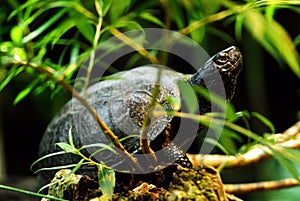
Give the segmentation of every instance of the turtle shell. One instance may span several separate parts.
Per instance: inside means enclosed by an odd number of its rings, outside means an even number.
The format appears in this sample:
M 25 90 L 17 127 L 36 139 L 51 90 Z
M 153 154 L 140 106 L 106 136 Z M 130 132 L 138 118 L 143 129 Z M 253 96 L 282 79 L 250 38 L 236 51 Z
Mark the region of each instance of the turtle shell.
M 96 110 L 102 119 L 120 139 L 132 135 L 128 139 L 121 142 L 130 153 L 137 153 L 140 151 L 139 142 L 139 136 L 147 111 L 150 110 L 150 118 L 151 122 L 149 126 L 149 141 L 151 142 L 157 138 L 166 128 L 172 119 L 172 116 L 165 115 L 155 116 L 151 115 L 151 110 L 171 110 L 175 108 L 168 100 L 169 97 L 180 98 L 180 92 L 176 83 L 179 80 L 186 80 L 189 76 L 162 67 L 159 93 L 156 99 L 156 105 L 152 108 L 148 108 L 150 101 L 151 103 L 153 90 L 157 81 L 158 67 L 152 66 L 144 66 L 114 74 L 112 79 L 105 80 L 97 83 L 88 88 L 88 93 L 87 100 Z M 71 130 L 74 143 L 77 148 L 87 145 L 98 143 L 110 144 L 110 142 L 96 124 L 93 118 L 83 106 L 74 98 L 70 102 L 66 104 L 49 125 L 44 135 L 40 144 L 40 151 L 39 155 L 42 156 L 57 151 L 53 145 L 58 142 L 68 142 L 68 134 Z M 121 170 L 129 167 L 124 164 L 124 160 L 120 154 L 116 154 L 106 150 L 93 155 L 97 160 L 103 162 L 107 165 L 116 168 L 122 166 Z M 57 166 L 79 162 L 80 158 L 74 155 L 65 154 L 60 156 L 47 159 L 43 162 L 43 166 Z M 92 147 L 83 151 L 87 156 L 96 152 L 99 148 Z M 86 167 L 85 170 L 91 167 Z

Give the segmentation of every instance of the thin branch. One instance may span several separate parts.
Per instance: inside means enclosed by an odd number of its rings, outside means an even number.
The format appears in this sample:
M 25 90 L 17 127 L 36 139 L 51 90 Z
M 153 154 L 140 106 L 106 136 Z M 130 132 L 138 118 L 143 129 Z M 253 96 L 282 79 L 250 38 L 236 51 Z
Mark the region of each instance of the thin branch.
M 154 88 L 153 88 L 151 101 L 148 106 L 148 110 L 146 114 L 146 116 L 144 120 L 140 134 L 140 143 L 141 149 L 144 154 L 150 154 L 150 155 L 154 161 L 157 161 L 157 159 L 153 150 L 151 149 L 149 141 L 150 133 L 149 134 L 150 130 L 151 123 L 150 114 L 151 110 L 155 107 L 160 91 L 160 84 L 162 73 L 162 68 L 158 68 L 157 77 Z
M 214 155 L 192 154 L 188 154 L 189 159 L 192 161 L 193 165 L 197 167 L 199 165 L 204 163 L 209 164 L 215 167 L 217 167 L 221 165 L 225 165 L 225 167 L 229 167 L 244 166 L 255 163 L 262 160 L 269 158 L 272 156 L 270 149 L 263 145 L 257 145 L 256 147 L 243 154 L 240 154 L 236 156 L 220 155 Z M 295 125 L 288 129 L 282 134 L 276 134 L 271 136 L 273 141 L 278 145 L 286 148 L 290 148 L 295 149 L 300 148 L 300 121 L 295 124 Z
M 275 181 L 255 182 L 251 183 L 233 184 L 224 184 L 224 186 L 226 193 L 239 194 L 245 194 L 253 192 L 265 190 L 265 191 L 270 190 L 279 189 L 296 186 L 299 186 L 298 180 L 292 178 L 288 178 L 288 179 L 277 180 Z
M 160 64 L 159 60 L 149 52 L 142 46 L 130 38 L 125 35 L 115 28 L 112 28 L 111 31 L 112 34 L 120 40 L 131 47 L 135 50 L 140 54 L 149 60 L 151 63 L 156 64 Z
M 143 169 L 139 164 L 136 158 L 135 158 L 129 153 L 127 151 L 121 143 L 120 143 L 118 138 L 106 124 L 101 118 L 94 108 L 89 104 L 85 98 L 81 96 L 79 92 L 78 92 L 67 82 L 66 81 L 64 76 L 60 75 L 56 76 L 55 73 L 56 71 L 52 68 L 48 66 L 42 66 L 36 65 L 32 63 L 16 62 L 14 62 L 9 64 L 6 66 L 26 66 L 31 68 L 37 72 L 45 75 L 50 79 L 54 81 L 63 87 L 66 91 L 74 96 L 87 110 L 92 116 L 95 120 L 97 124 L 103 132 L 110 140 L 114 145 L 116 148 L 120 149 L 126 161 L 134 168 L 139 170 L 143 170 Z
M 90 54 L 90 58 L 89 63 L 87 70 L 86 77 L 84 85 L 84 96 L 86 99 L 87 95 L 87 88 L 88 88 L 91 75 L 93 67 L 94 67 L 94 63 L 96 51 L 97 45 L 98 47 L 98 42 L 100 38 L 101 29 L 103 20 L 102 11 L 101 7 L 100 6 L 98 1 L 95 1 L 95 5 L 98 16 L 98 21 L 95 28 L 96 29 L 94 38 L 93 43 L 93 49 Z

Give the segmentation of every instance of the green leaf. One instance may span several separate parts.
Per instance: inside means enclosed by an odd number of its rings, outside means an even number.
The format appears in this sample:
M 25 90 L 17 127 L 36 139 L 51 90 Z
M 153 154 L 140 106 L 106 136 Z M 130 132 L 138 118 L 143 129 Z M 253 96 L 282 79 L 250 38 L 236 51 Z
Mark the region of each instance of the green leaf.
M 11 39 L 12 40 L 14 44 L 19 45 L 21 44 L 23 36 L 23 28 L 19 25 L 15 26 L 11 29 L 10 35 Z
M 296 46 L 300 45 L 300 34 L 298 35 L 297 36 L 294 40 L 293 42 L 295 46 Z
M 90 157 L 91 157 L 96 154 L 102 151 L 107 150 L 112 151 L 110 152 L 116 153 L 116 151 L 111 147 L 113 146 L 109 144 L 109 145 L 102 143 L 95 143 L 93 144 L 85 145 L 78 149 L 80 152 L 80 150 L 94 147 L 100 147 L 100 149 L 99 149 L 90 155 Z
M 93 26 L 93 25 L 90 24 L 90 20 L 87 18 L 82 14 L 76 11 L 72 10 L 68 12 L 72 20 L 74 20 L 74 23 L 78 29 L 81 34 L 92 44 L 93 44 L 95 34 L 95 30 Z
M 165 25 L 160 19 L 153 15 L 149 12 L 143 12 L 138 15 L 140 18 L 150 22 L 157 25 L 161 27 L 165 27 Z
M 260 13 L 253 9 L 251 9 L 244 13 L 244 19 L 245 25 L 247 29 L 260 44 L 272 55 L 275 59 L 285 61 L 289 66 L 292 71 L 300 78 L 300 71 L 299 56 L 296 50 L 288 33 L 279 23 L 272 19 L 267 19 Z
M 0 85 L 0 91 L 2 91 L 5 86 L 7 86 L 8 83 L 16 76 L 24 70 L 24 67 L 14 67 L 6 73 L 8 74 L 7 76 L 4 80 Z
M 242 30 L 244 29 L 242 29 L 244 21 L 244 16 L 242 15 L 238 15 L 236 16 L 235 25 L 235 35 L 238 41 L 242 41 L 243 40 L 243 36 L 242 32 L 243 34 Z
M 22 43 L 25 43 L 33 39 L 38 36 L 48 28 L 61 18 L 67 11 L 67 9 L 62 9 L 53 16 L 42 25 L 38 28 L 23 38 Z
M 40 80 L 38 77 L 37 79 L 36 79 L 28 84 L 22 91 L 18 93 L 18 94 L 14 100 L 13 105 L 16 105 L 17 104 L 28 95 L 29 95 L 30 92 L 32 92 L 32 90 L 36 87 Z
M 189 83 L 182 81 L 178 81 L 177 83 L 180 90 L 181 96 L 186 104 L 187 108 L 189 113 L 194 113 L 199 110 L 198 109 L 199 105 L 197 97 L 192 87 Z
M 61 142 L 54 144 L 59 147 L 65 151 L 65 152 L 70 153 L 74 153 L 75 151 L 71 145 L 67 143 Z
M 228 155 L 230 154 L 230 153 L 227 148 L 227 147 L 224 146 L 216 140 L 211 138 L 205 138 L 204 141 L 205 142 L 212 145 L 217 147 L 218 148 L 223 152 Z
M 98 180 L 100 188 L 103 194 L 108 196 L 111 201 L 115 185 L 116 180 L 115 179 L 115 173 L 113 169 L 107 169 L 106 167 L 102 167 L 104 166 L 100 164 L 98 166 Z
M 235 109 L 233 105 L 229 103 L 226 102 L 226 100 L 218 95 L 214 94 L 211 91 L 209 94 L 208 90 L 201 86 L 198 86 L 193 89 L 196 90 L 196 92 L 201 94 L 206 100 L 210 101 L 215 104 L 224 112 L 225 112 L 225 117 L 230 121 L 234 121 L 236 118 Z
M 283 155 L 285 151 L 281 152 L 279 152 L 276 150 L 272 149 L 273 155 L 276 160 L 285 168 L 292 174 L 295 179 L 296 179 L 300 182 L 299 174 L 296 167 L 294 165 L 291 160 L 287 160 L 289 159 Z
M 103 17 L 107 14 L 111 6 L 113 0 L 99 0 L 100 4 L 100 5 L 102 8 L 102 13 Z
M 118 21 L 118 20 L 121 16 L 126 10 L 126 9 L 130 6 L 131 0 L 113 0 L 111 4 L 110 13 L 109 11 L 110 15 L 110 19 L 112 24 L 113 24 Z
M 30 170 L 32 170 L 34 165 L 43 160 L 47 158 L 54 157 L 52 156 L 62 155 L 66 153 L 65 151 L 61 151 L 59 152 L 55 152 L 50 154 L 44 155 L 46 156 L 41 157 L 35 161 L 34 161 L 30 167 Z
M 186 15 L 183 14 L 183 10 L 182 10 L 181 6 L 177 0 L 170 0 L 170 7 L 172 15 L 171 17 L 172 17 L 175 22 L 175 25 L 176 23 L 178 29 L 180 29 L 184 28 L 185 24 L 185 19 L 187 18 L 183 17 Z
M 267 118 L 263 115 L 259 113 L 255 112 L 251 112 L 251 115 L 256 118 L 258 119 L 271 130 L 272 133 L 275 133 L 275 128 L 272 122 Z
M 46 5 L 46 7 L 47 9 L 60 7 L 64 8 L 62 9 L 63 11 L 65 7 L 66 8 L 70 9 L 71 8 L 84 15 L 85 17 L 94 21 L 97 21 L 98 19 L 98 17 L 78 2 L 74 1 L 53 1 L 53 2 Z
M 142 29 L 142 26 L 138 23 L 134 21 L 130 20 L 129 20 L 122 19 L 118 21 L 114 26 L 117 28 L 125 28 L 126 31 L 134 30 L 138 29 Z
M 74 151 L 75 147 L 72 135 L 72 128 L 70 128 L 68 134 L 68 138 L 69 144 L 72 148 Z
M 202 27 L 201 27 L 192 31 L 190 34 L 191 34 L 191 38 L 197 43 L 201 43 L 205 36 L 206 30 L 204 26 Z

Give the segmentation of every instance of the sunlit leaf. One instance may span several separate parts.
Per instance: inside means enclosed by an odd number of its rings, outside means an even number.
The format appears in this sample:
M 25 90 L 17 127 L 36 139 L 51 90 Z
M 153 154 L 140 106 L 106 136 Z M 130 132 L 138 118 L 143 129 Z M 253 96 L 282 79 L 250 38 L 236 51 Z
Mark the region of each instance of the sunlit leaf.
M 57 21 L 66 13 L 67 9 L 62 9 L 53 16 L 42 25 L 40 27 L 33 31 L 29 34 L 23 38 L 22 42 L 25 43 L 33 39 L 38 36 L 43 32 Z
M 236 16 L 235 25 L 235 35 L 238 40 L 238 41 L 242 41 L 243 37 L 242 30 L 244 19 L 243 15 L 238 15 Z
M 300 78 L 300 71 L 299 56 L 296 50 L 288 33 L 279 23 L 272 19 L 267 19 L 259 12 L 255 10 L 249 10 L 244 13 L 245 21 L 245 25 L 247 29 L 260 44 L 276 59 L 285 61 L 289 66 L 294 73 Z
M 11 31 L 10 33 L 11 35 L 11 40 L 17 45 L 21 44 L 22 39 L 23 35 L 23 28 L 19 25 L 15 26 L 14 26 Z
M 197 43 L 201 43 L 203 39 L 205 36 L 206 31 L 205 27 L 201 27 L 201 28 L 196 29 L 191 32 L 190 35 L 191 33 L 191 38 Z
M 46 7 L 47 9 L 54 8 L 62 7 L 63 9 L 61 10 L 64 10 L 66 8 L 71 8 L 75 10 L 85 16 L 85 17 L 94 21 L 97 21 L 98 17 L 90 11 L 87 9 L 77 1 L 54 1 L 46 5 Z

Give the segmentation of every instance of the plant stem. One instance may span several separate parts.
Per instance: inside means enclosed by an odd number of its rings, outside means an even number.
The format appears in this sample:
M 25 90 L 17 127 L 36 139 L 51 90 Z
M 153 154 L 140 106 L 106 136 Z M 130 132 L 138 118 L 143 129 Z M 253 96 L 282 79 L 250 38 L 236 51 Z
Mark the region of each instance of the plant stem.
M 11 191 L 19 193 L 21 193 L 34 196 L 39 197 L 46 198 L 51 200 L 64 201 L 69 201 L 61 198 L 57 198 L 52 196 L 42 194 L 29 191 L 21 189 L 8 186 L 4 185 L 1 185 L 0 183 L 0 189 L 8 190 Z
M 111 31 L 112 34 L 120 40 L 131 47 L 135 50 L 140 54 L 146 58 L 149 59 L 150 62 L 154 64 L 160 64 L 159 60 L 154 56 L 148 52 L 145 48 L 130 38 L 125 35 L 115 28 L 112 28 Z
M 89 63 L 87 70 L 86 77 L 84 85 L 84 98 L 88 97 L 87 96 L 87 88 L 88 88 L 91 75 L 92 70 L 94 65 L 95 56 L 97 47 L 98 46 L 98 42 L 100 38 L 102 24 L 103 20 L 102 15 L 102 10 L 100 6 L 98 1 L 95 1 L 95 4 L 96 10 L 98 14 L 98 20 L 97 24 L 95 28 L 96 30 L 93 43 L 93 49 L 90 54 L 90 58 Z

